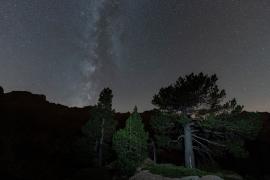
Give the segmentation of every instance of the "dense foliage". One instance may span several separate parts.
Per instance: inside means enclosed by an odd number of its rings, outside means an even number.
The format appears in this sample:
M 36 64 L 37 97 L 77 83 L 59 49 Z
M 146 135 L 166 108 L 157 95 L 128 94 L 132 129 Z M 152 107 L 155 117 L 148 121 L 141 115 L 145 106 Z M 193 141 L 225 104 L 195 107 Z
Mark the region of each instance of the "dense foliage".
M 217 142 L 224 145 L 224 149 L 226 150 L 234 156 L 243 158 L 248 156 L 249 152 L 245 148 L 245 140 L 253 140 L 256 138 L 262 127 L 262 123 L 261 119 L 262 119 L 259 113 L 249 112 L 237 112 L 236 112 L 228 114 L 229 113 L 222 114 L 215 116 L 210 114 L 205 120 L 200 123 L 201 127 L 201 134 Z
M 145 132 L 143 123 L 141 118 L 136 108 L 132 114 L 128 119 L 126 123 L 126 127 L 125 128 L 118 131 L 113 137 L 113 146 L 117 154 L 118 160 L 118 164 L 120 168 L 124 174 L 129 175 L 133 174 L 136 170 L 136 169 L 143 161 L 143 160 L 147 158 L 147 144 L 148 134 Z
M 196 74 L 192 73 L 183 77 L 179 77 L 175 83 L 164 88 L 161 88 L 158 94 L 154 95 L 152 102 L 155 105 L 164 110 L 188 113 L 188 111 L 203 110 L 214 110 L 218 109 L 220 103 L 226 95 L 225 90 L 220 90 L 216 84 L 218 79 L 216 75 L 209 76 L 202 73 Z

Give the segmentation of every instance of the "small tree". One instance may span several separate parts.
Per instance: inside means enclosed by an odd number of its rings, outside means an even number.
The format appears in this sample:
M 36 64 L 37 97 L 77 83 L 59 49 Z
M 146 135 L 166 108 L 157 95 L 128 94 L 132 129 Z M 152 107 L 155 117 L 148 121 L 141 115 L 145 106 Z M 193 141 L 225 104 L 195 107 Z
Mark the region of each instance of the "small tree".
M 91 152 L 95 153 L 98 160 L 98 166 L 102 166 L 104 159 L 103 157 L 104 153 L 104 148 L 110 149 L 109 148 L 112 140 L 112 136 L 114 131 L 115 125 L 113 118 L 112 101 L 113 96 L 112 94 L 112 90 L 108 88 L 106 88 L 101 91 L 99 98 L 98 103 L 95 107 L 92 108 L 91 113 L 91 118 L 85 125 L 82 129 L 82 131 L 85 136 L 87 142 L 92 149 Z
M 136 169 L 142 162 L 147 156 L 147 144 L 148 134 L 145 132 L 141 117 L 137 111 L 137 108 L 135 107 L 134 111 L 131 116 L 127 120 L 125 128 L 118 131 L 114 134 L 113 139 L 113 147 L 117 154 L 118 159 L 118 163 L 123 173 L 127 175 L 132 175 L 135 171 Z

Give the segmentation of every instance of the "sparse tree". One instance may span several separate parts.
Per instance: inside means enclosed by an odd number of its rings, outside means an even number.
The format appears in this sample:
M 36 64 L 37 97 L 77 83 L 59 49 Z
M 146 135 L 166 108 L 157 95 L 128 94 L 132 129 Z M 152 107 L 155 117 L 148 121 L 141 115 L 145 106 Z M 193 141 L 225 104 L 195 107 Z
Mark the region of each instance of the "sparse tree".
M 89 146 L 93 148 L 92 151 L 96 154 L 98 161 L 98 165 L 101 167 L 104 161 L 104 148 L 109 149 L 112 140 L 112 136 L 114 131 L 115 125 L 113 118 L 112 101 L 113 96 L 112 94 L 112 90 L 108 88 L 104 88 L 100 94 L 97 106 L 93 107 L 91 111 L 91 118 L 85 125 L 82 129 L 82 131 L 87 138 L 88 143 L 93 144 Z

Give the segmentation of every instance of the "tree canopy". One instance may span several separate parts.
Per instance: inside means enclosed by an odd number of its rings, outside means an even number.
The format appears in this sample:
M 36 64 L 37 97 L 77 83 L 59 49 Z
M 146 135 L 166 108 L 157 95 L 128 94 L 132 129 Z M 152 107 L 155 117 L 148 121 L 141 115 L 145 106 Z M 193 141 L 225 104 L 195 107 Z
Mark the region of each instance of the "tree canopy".
M 98 106 L 99 108 L 111 111 L 112 109 L 112 100 L 113 96 L 112 91 L 110 88 L 104 88 L 101 92 L 99 96 L 98 102 Z
M 220 102 L 224 99 L 226 94 L 224 90 L 219 89 L 216 83 L 218 79 L 215 74 L 210 76 L 206 75 L 202 73 L 196 74 L 192 73 L 183 77 L 179 77 L 175 83 L 166 87 L 160 89 L 159 93 L 154 96 L 152 102 L 155 105 L 164 110 L 187 112 L 187 111 L 194 110 L 199 108 L 208 109 L 217 109 Z

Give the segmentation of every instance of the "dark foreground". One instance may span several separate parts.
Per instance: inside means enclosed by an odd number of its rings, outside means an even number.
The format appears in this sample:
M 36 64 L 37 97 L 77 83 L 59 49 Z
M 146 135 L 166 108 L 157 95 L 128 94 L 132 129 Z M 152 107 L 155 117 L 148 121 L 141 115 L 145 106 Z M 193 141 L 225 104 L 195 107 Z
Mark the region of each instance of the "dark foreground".
M 79 108 L 71 108 L 46 101 L 46 97 L 42 95 L 36 95 L 26 92 L 13 92 L 0 95 L 0 179 L 11 180 L 54 180 L 107 179 L 112 179 L 117 176 L 117 171 L 112 168 L 105 167 L 101 168 L 94 167 L 90 159 L 88 162 L 87 157 L 80 157 L 73 145 L 74 140 L 81 135 L 81 128 L 91 117 L 90 111 L 91 107 Z M 269 179 L 270 171 L 269 165 L 270 159 L 270 113 L 262 113 L 263 120 L 264 124 L 259 136 L 256 140 L 248 143 L 247 147 L 250 153 L 249 158 L 243 159 L 237 159 L 230 157 L 223 157 L 218 160 L 220 168 L 234 171 L 246 177 L 253 177 L 253 179 Z M 165 152 L 160 152 L 160 162 L 177 164 L 179 165 L 183 163 L 183 159 L 179 156 L 179 152 Z M 115 119 L 118 128 L 124 126 L 125 121 L 129 115 L 128 113 L 117 113 Z M 146 112 L 141 114 L 147 129 L 149 128 L 148 123 L 152 112 Z

